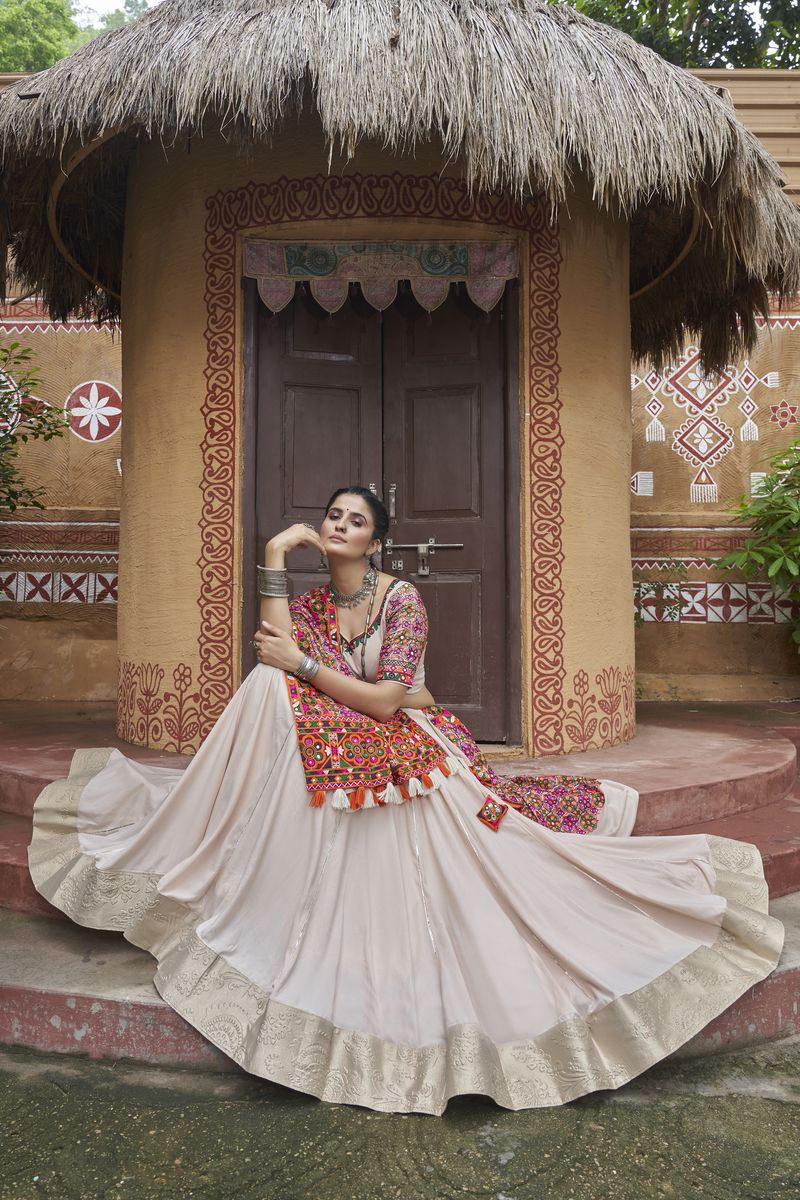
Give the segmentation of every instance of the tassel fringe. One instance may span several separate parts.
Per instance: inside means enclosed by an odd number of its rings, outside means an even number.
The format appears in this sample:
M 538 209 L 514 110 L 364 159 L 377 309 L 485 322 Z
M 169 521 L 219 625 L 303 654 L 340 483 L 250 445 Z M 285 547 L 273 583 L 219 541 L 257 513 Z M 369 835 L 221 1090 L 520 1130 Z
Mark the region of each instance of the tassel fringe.
M 384 790 L 377 795 L 371 789 L 361 786 L 351 792 L 340 789 L 327 793 L 321 790 L 311 793 L 310 806 L 317 808 L 322 807 L 328 798 L 334 810 L 350 812 L 383 806 L 387 804 L 402 804 L 417 796 L 421 796 L 437 790 L 445 780 L 455 774 L 470 772 L 468 764 L 450 755 L 429 772 L 419 777 L 412 777 L 403 784 L 388 783 Z

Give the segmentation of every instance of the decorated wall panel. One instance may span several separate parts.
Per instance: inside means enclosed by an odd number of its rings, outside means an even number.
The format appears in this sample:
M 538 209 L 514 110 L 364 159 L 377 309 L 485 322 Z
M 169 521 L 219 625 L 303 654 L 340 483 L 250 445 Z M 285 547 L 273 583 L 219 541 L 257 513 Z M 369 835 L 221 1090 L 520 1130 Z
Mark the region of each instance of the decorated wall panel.
M 44 487 L 44 510 L 30 507 L 0 512 L 0 631 L 5 669 L 0 680 L 0 699 L 112 699 L 116 693 L 116 628 L 122 415 L 120 337 L 109 329 L 87 322 L 52 323 L 34 298 L 0 307 L 0 338 L 5 345 L 16 342 L 33 350 L 33 364 L 39 368 L 38 400 L 68 414 L 69 426 L 63 437 L 22 445 L 19 462 L 25 483 L 32 488 Z
M 764 475 L 770 455 L 800 436 L 800 311 L 774 311 L 762 325 L 754 353 L 711 379 L 703 375 L 696 346 L 688 343 L 679 359 L 663 372 L 633 369 L 632 384 L 634 427 L 631 536 L 635 602 L 640 624 L 637 635 L 637 668 L 641 694 L 654 697 L 733 698 L 800 695 L 800 665 L 787 631 L 797 612 L 762 579 L 746 581 L 707 562 L 741 545 L 746 531 L 732 519 L 732 507 L 741 495 L 752 496 Z

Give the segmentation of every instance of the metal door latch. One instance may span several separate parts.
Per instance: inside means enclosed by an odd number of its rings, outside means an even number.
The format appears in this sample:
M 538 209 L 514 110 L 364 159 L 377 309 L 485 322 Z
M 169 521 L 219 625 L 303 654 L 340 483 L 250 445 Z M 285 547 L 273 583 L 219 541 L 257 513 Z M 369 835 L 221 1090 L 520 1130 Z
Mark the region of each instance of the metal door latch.
M 386 539 L 385 545 L 387 552 L 406 550 L 414 550 L 417 554 L 417 575 L 422 576 L 430 576 L 429 556 L 434 553 L 436 549 L 463 549 L 463 543 L 452 544 L 437 543 L 435 538 L 429 538 L 427 543 L 419 543 L 403 544 L 395 543 L 390 539 Z

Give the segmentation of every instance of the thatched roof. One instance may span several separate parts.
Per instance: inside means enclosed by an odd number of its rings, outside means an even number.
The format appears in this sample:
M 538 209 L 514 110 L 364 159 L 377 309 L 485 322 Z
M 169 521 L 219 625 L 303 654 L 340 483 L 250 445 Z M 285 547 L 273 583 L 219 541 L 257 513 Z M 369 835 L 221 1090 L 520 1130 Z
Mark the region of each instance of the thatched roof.
M 201 130 L 211 117 L 239 141 L 267 139 L 280 117 L 305 101 L 315 105 L 330 144 L 355 154 L 362 137 L 406 149 L 432 137 L 441 140 L 445 158 L 459 159 L 474 187 L 542 195 L 555 207 L 568 195 L 577 172 L 586 174 L 598 204 L 632 219 L 632 293 L 675 268 L 631 303 L 634 350 L 658 360 L 674 352 L 686 332 L 700 338 L 708 366 L 722 365 L 754 340 L 754 314 L 767 308 L 769 292 L 780 298 L 800 290 L 800 214 L 784 194 L 776 165 L 721 95 L 620 32 L 585 18 L 568 7 L 531 0 L 165 0 L 139 20 L 96 39 L 47 71 L 6 90 L 0 97 L 2 183 L 18 271 L 25 285 L 41 291 L 55 317 L 74 310 L 107 319 L 118 313 L 118 301 L 66 264 L 64 252 L 112 292 L 119 290 L 126 162 L 136 137 L 167 138 Z M 58 223 L 64 245 L 56 249 L 44 209 L 60 164 L 74 149 L 115 133 L 83 161 L 61 193 Z

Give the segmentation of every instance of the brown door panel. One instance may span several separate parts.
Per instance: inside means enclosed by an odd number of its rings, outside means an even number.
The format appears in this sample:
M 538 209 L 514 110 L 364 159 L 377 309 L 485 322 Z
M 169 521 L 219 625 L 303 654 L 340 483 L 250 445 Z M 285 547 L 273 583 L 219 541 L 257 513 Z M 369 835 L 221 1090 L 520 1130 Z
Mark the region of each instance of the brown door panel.
M 394 485 L 396 515 L 389 532 L 394 548 L 434 542 L 457 548 L 434 549 L 428 556 L 429 575 L 420 574 L 420 559 L 415 549 L 389 550 L 388 569 L 411 579 L 420 589 L 428 607 L 431 631 L 425 671 L 435 698 L 458 714 L 481 741 L 503 741 L 507 735 L 507 678 L 504 439 L 505 416 L 502 327 L 499 307 L 487 315 L 458 304 L 453 295 L 433 314 L 413 316 L 392 307 L 384 313 L 383 390 L 384 495 Z
M 396 304 L 382 314 L 359 311 L 350 302 L 332 316 L 323 316 L 298 298 L 276 317 L 258 306 L 258 409 L 256 439 L 256 551 L 277 530 L 296 521 L 318 521 L 333 488 L 349 482 L 374 483 L 388 505 L 393 484 L 396 510 L 389 535 L 395 544 L 440 543 L 427 557 L 428 575 L 420 574 L 417 550 L 389 550 L 384 556 L 384 569 L 416 583 L 425 601 L 431 623 L 425 670 L 434 697 L 458 714 L 481 741 L 503 741 L 507 735 L 507 680 L 503 327 L 499 307 L 486 316 L 452 296 L 429 317 L 411 305 Z M 319 583 L 317 552 L 294 552 L 289 563 L 294 595 Z

